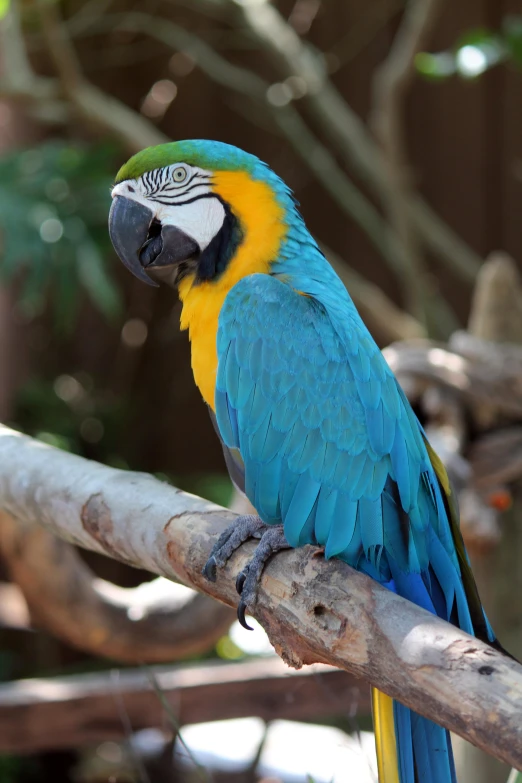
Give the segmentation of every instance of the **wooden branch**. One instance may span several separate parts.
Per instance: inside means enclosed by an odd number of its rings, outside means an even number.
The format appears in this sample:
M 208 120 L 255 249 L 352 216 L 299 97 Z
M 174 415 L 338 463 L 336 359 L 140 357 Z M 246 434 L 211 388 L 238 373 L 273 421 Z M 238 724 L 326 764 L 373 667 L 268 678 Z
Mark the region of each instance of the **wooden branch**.
M 84 79 L 80 63 L 65 27 L 62 23 L 56 4 L 49 0 L 34 0 L 39 12 L 44 37 L 46 41 L 48 51 L 58 73 L 65 92 L 70 98 L 73 91 L 83 86 Z
M 4 85 L 14 92 L 31 90 L 35 79 L 34 74 L 29 61 L 21 27 L 20 11 L 18 3 L 14 0 L 9 5 L 7 11 L 0 22 L 0 48 L 2 77 Z
M 172 730 L 145 670 L 124 670 L 109 673 L 24 680 L 0 686 L 0 753 L 24 753 L 42 750 L 76 748 L 99 742 L 125 738 L 126 732 L 121 716 L 124 710 L 134 731 L 152 727 Z M 325 716 L 366 715 L 370 712 L 369 688 L 346 673 L 333 668 L 317 664 L 299 672 L 292 672 L 278 659 L 271 658 L 230 664 L 202 664 L 175 669 L 152 669 L 156 680 L 171 707 L 179 725 L 259 715 L 266 720 L 281 719 L 303 720 Z
M 471 404 L 489 405 L 496 411 L 506 415 L 519 418 L 522 414 L 522 397 L 520 393 L 520 363 L 506 361 L 506 356 L 512 355 L 510 348 L 505 354 L 502 348 L 490 346 L 487 355 L 474 359 L 449 350 L 441 344 L 433 341 L 420 340 L 400 342 L 387 347 L 383 352 L 388 363 L 401 382 L 406 377 L 420 378 L 428 384 L 438 383 L 452 389 Z
M 307 547 L 278 555 L 269 565 L 263 578 L 254 615 L 262 622 L 277 652 L 294 668 L 314 662 L 329 663 L 367 680 L 420 713 L 434 719 L 513 766 L 522 767 L 522 667 L 486 645 L 379 586 L 375 581 L 341 563 L 311 556 L 313 548 Z M 232 513 L 142 474 L 125 473 L 60 451 L 0 427 L 0 507 L 19 520 L 39 521 L 58 535 L 87 548 L 188 584 L 231 605 L 238 603 L 233 578 L 252 554 L 254 543 L 247 543 L 231 560 L 214 585 L 207 582 L 200 573 L 219 532 L 234 518 Z
M 6 14 L 0 22 L 0 69 L 2 75 L 0 79 L 0 97 L 28 105 L 43 121 L 60 122 L 68 121 L 69 116 L 64 102 L 59 100 L 58 84 L 54 80 L 44 77 L 37 76 L 33 71 L 28 57 L 22 30 L 18 0 L 12 0 Z
M 385 209 L 404 249 L 407 271 L 401 281 L 409 311 L 423 323 L 427 323 L 427 297 L 423 251 L 408 203 L 414 199 L 405 140 L 403 116 L 405 99 L 415 73 L 414 62 L 416 54 L 424 44 L 434 24 L 443 0 L 412 0 L 406 6 L 399 29 L 394 39 L 388 56 L 376 70 L 373 80 L 373 106 L 370 124 L 380 144 L 389 187 L 382 193 Z
M 515 262 L 508 254 L 496 251 L 490 255 L 481 270 L 475 287 L 468 328 L 473 337 L 487 341 L 504 343 L 509 342 L 517 344 L 518 350 L 522 357 L 522 295 L 520 275 Z
M 5 561 L 11 578 L 20 587 L 28 605 L 33 622 L 70 644 L 93 654 L 133 663 L 170 661 L 205 652 L 226 632 L 233 620 L 233 613 L 226 607 L 162 578 L 133 589 L 125 589 L 96 578 L 71 545 L 57 538 L 39 524 L 25 520 L 24 526 L 19 524 L 9 515 L 0 511 L 0 554 Z

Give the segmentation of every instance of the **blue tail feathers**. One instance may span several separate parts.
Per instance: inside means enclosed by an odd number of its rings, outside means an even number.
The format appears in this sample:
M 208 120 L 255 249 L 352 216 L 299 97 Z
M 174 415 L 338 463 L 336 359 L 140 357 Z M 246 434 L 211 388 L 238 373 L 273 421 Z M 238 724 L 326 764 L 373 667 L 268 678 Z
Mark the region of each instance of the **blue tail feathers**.
M 398 702 L 394 702 L 394 724 L 396 736 L 400 783 L 457 783 L 450 736 L 447 730 L 427 719 L 413 712 L 408 708 Z

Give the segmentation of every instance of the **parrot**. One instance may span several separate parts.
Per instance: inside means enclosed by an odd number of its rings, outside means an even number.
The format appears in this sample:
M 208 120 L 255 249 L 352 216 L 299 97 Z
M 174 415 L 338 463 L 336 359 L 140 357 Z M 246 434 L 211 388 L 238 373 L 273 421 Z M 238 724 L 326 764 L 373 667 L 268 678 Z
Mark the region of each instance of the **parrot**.
M 290 188 L 271 168 L 254 155 L 226 143 L 201 139 L 169 142 L 140 151 L 124 164 L 115 178 L 108 228 L 114 249 L 125 266 L 140 280 L 153 286 L 163 281 L 177 290 L 182 305 L 180 327 L 189 333 L 193 377 L 214 422 L 232 481 L 245 494 L 257 513 L 240 517 L 217 539 L 203 573 L 211 581 L 241 543 L 252 537 L 259 540 L 252 560 L 238 576 L 239 619 L 246 627 L 245 611 L 253 607 L 266 559 L 282 549 L 313 545 L 323 550 L 325 558 L 340 559 L 402 597 L 501 650 L 480 601 L 460 530 L 457 503 L 445 468 L 429 442 L 407 398 L 358 313 L 347 290 L 309 232 Z M 449 731 L 373 688 L 372 699 L 379 783 L 457 783 Z

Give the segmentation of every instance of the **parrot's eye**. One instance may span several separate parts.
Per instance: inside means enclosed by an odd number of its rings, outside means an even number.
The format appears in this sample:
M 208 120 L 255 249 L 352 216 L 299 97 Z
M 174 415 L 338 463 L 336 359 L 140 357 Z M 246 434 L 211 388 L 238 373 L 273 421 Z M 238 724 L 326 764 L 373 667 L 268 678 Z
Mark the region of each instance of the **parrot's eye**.
M 180 183 L 184 181 L 186 179 L 187 175 L 187 171 L 182 167 L 177 167 L 173 172 L 172 176 L 175 182 Z

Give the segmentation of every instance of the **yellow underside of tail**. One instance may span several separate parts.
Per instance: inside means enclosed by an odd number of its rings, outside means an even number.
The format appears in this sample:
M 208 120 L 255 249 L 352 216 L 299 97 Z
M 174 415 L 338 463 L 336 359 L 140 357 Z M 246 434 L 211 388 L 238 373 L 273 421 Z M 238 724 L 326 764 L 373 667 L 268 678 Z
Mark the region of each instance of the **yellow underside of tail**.
M 379 783 L 400 783 L 397 754 L 393 712 L 393 702 L 392 698 L 372 687 L 372 705 Z

